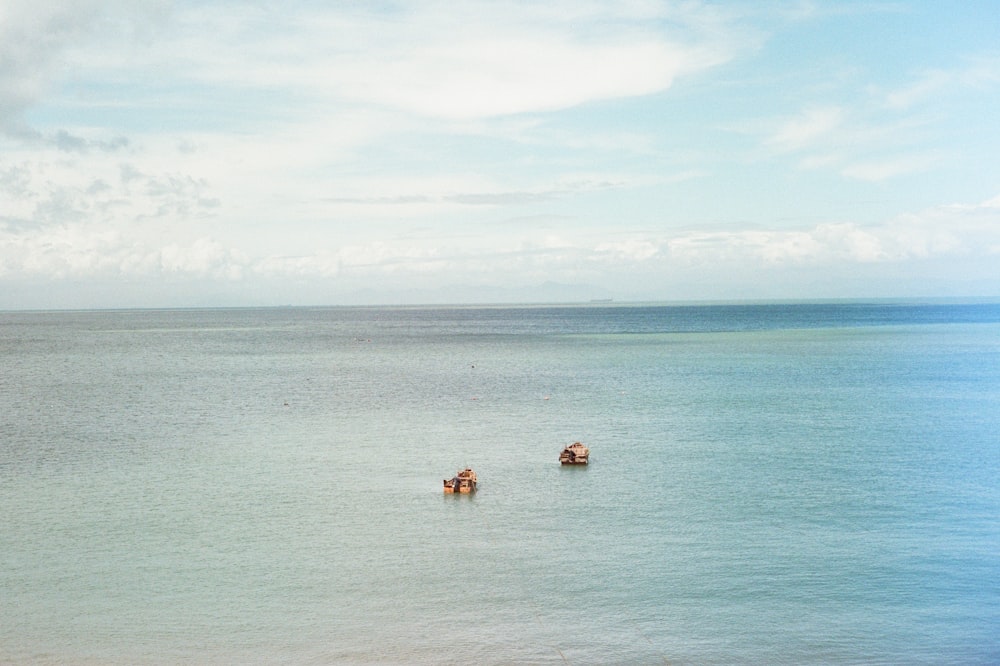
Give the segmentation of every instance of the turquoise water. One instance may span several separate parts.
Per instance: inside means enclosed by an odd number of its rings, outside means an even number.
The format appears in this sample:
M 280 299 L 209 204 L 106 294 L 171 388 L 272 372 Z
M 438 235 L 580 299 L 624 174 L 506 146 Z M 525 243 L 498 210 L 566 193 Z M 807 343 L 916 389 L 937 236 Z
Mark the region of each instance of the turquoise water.
M 1000 305 L 861 304 L 634 307 L 367 308 L 0 313 L 0 662 L 24 664 L 452 664 L 989 664 L 1000 660 Z M 475 496 L 444 496 L 440 481 L 466 465 L 477 469 L 481 489 Z M 578 439 L 591 446 L 588 468 L 562 468 L 556 460 L 561 447 Z

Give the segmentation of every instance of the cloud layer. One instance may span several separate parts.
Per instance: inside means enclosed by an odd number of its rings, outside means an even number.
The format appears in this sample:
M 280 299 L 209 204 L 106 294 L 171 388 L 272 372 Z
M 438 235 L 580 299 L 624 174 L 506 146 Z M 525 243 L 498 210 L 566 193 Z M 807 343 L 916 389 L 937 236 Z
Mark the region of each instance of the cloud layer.
M 31 305 L 16 293 L 29 284 L 77 290 L 90 282 L 134 287 L 129 304 L 141 303 L 142 286 L 180 282 L 242 302 L 257 302 L 292 283 L 310 285 L 300 300 L 335 299 L 373 288 L 388 301 L 419 285 L 425 296 L 455 283 L 523 287 L 525 299 L 539 283 L 594 285 L 621 298 L 692 298 L 801 293 L 803 271 L 858 289 L 851 276 L 869 275 L 873 294 L 902 289 L 1000 291 L 997 275 L 988 269 L 1000 246 L 996 192 L 1000 178 L 991 149 L 1000 139 L 982 109 L 997 100 L 1000 58 L 970 42 L 963 53 L 930 53 L 922 64 L 822 46 L 860 29 L 878 30 L 884 21 L 935 21 L 911 11 L 845 6 L 839 11 L 793 4 L 759 9 L 697 2 L 465 3 L 413 2 L 399 6 L 223 3 L 12 2 L 0 7 L 0 278 L 8 287 L 7 307 Z M 784 41 L 809 45 L 782 52 Z

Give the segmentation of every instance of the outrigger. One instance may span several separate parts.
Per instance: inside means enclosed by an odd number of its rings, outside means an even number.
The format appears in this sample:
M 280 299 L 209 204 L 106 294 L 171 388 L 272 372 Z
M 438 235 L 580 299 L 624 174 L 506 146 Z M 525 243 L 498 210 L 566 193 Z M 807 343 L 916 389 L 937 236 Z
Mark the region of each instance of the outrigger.
M 471 468 L 467 468 L 457 473 L 455 477 L 443 480 L 443 487 L 444 493 L 471 493 L 477 490 L 477 475 Z
M 560 454 L 559 458 L 561 465 L 584 465 L 588 464 L 589 454 L 589 448 L 580 442 L 576 442 L 565 447 Z

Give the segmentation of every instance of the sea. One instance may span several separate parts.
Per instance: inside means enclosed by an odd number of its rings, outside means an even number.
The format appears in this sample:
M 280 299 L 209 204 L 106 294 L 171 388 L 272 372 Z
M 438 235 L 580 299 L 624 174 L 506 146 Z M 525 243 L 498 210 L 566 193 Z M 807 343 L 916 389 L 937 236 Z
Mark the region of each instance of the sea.
M 0 664 L 138 665 L 213 664 L 672 664 L 1000 664 L 1000 304 L 975 302 L 842 301 L 818 303 L 640 304 L 602 303 L 558 306 L 352 307 L 0 312 Z M 472 495 L 444 495 L 441 482 L 467 466 L 476 470 L 480 488 Z M 577 440 L 590 446 L 589 466 L 562 467 L 560 449 Z

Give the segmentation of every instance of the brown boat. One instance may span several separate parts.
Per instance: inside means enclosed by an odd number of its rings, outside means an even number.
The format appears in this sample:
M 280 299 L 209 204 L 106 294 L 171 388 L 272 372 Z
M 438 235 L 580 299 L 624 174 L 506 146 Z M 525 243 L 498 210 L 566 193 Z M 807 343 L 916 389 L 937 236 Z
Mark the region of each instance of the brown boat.
M 443 480 L 443 485 L 444 493 L 470 493 L 476 491 L 477 487 L 477 475 L 471 468 L 467 468 L 457 473 L 455 477 Z
M 589 448 L 580 442 L 576 442 L 565 447 L 560 454 L 559 459 L 561 464 L 566 465 L 584 465 L 588 464 L 589 454 Z

